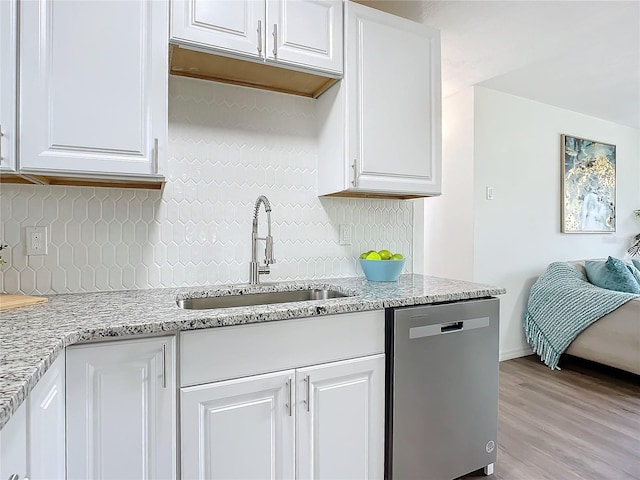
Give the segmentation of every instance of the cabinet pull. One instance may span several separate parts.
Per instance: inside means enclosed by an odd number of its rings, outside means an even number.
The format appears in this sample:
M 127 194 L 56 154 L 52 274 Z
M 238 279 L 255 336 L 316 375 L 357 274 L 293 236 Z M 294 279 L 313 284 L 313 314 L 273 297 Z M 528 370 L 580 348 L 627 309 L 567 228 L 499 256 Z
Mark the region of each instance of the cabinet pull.
M 358 179 L 358 170 L 357 159 L 354 159 L 352 166 L 353 172 L 353 176 L 352 185 L 355 187 L 357 187 Z
M 288 391 L 288 401 L 287 405 L 288 409 L 288 414 L 291 418 L 292 414 L 292 382 L 291 378 L 289 378 L 286 383 Z
M 258 33 L 258 41 L 257 50 L 260 55 L 262 54 L 262 24 L 261 20 L 258 20 L 257 35 Z
M 11 474 L 8 479 L 9 480 L 19 480 L 19 475 L 15 474 Z
M 167 387 L 167 383 L 166 379 L 167 375 L 166 374 L 166 351 L 167 347 L 165 343 L 162 346 L 162 387 L 165 388 Z
M 3 159 L 2 154 L 2 138 L 4 135 L 2 131 L 2 127 L 0 124 L 0 161 L 4 160 Z
M 154 138 L 153 143 L 153 155 L 152 159 L 153 163 L 153 172 L 157 174 L 158 172 L 158 158 L 159 142 L 158 138 Z
M 306 384 L 306 398 L 304 401 L 305 405 L 306 403 L 306 408 L 307 412 L 310 412 L 310 376 L 306 375 L 304 379 L 304 381 Z
M 278 43 L 277 34 L 277 24 L 274 24 L 273 33 L 274 44 L 273 53 L 274 57 L 277 57 L 277 45 L 278 47 L 277 41 Z

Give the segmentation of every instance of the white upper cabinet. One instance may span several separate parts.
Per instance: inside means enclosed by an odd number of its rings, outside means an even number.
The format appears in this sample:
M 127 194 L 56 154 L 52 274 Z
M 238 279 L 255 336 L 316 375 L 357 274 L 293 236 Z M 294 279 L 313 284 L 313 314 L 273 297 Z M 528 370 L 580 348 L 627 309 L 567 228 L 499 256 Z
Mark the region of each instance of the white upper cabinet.
M 21 3 L 20 22 L 20 170 L 24 173 L 116 177 L 157 176 L 159 155 L 166 148 L 168 91 L 167 66 L 167 40 L 168 8 L 165 2 L 129 0 L 115 1 L 35 0 Z
M 342 72 L 343 52 L 342 36 L 343 32 L 342 2 L 338 0 L 171 0 L 171 41 L 182 46 L 212 51 L 223 55 L 263 62 L 275 63 L 305 70 L 319 71 L 340 76 Z
M 318 195 L 375 196 L 409 198 L 441 194 L 441 104 L 440 39 L 438 30 L 358 4 L 347 2 L 345 6 L 345 68 L 343 81 L 334 86 L 318 99 L 320 130 L 320 149 L 318 161 Z
M 0 5 L 0 172 L 14 172 L 16 168 L 15 142 L 16 138 L 16 72 L 17 64 L 16 60 L 17 48 L 17 0 L 1 0 Z
M 206 49 L 214 48 L 231 55 L 239 55 L 263 59 L 263 50 L 264 40 L 260 33 L 264 34 L 264 1 L 250 0 L 171 0 L 171 40 L 177 43 Z
M 343 11 L 341 2 L 332 0 L 314 0 L 310 1 L 290 0 L 267 0 L 266 18 L 267 30 L 266 34 L 267 60 L 318 69 L 340 75 L 343 70 Z

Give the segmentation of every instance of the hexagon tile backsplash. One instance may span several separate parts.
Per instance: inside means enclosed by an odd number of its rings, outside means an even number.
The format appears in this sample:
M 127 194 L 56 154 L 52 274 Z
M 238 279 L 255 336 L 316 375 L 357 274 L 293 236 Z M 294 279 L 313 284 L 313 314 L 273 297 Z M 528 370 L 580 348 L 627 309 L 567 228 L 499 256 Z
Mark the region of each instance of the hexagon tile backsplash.
M 169 114 L 169 158 L 164 170 L 168 180 L 163 192 L 104 188 L 28 186 L 4 184 L 0 186 L 0 241 L 9 244 L 9 251 L 2 251 L 7 264 L 0 267 L 0 290 L 10 293 L 45 294 L 248 282 L 253 204 L 260 193 L 266 195 L 271 203 L 276 263 L 264 281 L 290 280 L 362 275 L 356 259 L 361 250 L 389 248 L 407 255 L 406 271 L 411 271 L 413 231 L 413 205 L 411 201 L 363 199 L 318 198 L 315 193 L 317 146 L 314 100 L 287 95 L 179 77 L 170 77 Z M 24 226 L 49 226 L 48 255 L 26 257 L 24 249 Z M 340 223 L 352 225 L 352 246 L 339 246 L 338 231 Z M 260 235 L 266 231 L 265 216 L 261 212 Z

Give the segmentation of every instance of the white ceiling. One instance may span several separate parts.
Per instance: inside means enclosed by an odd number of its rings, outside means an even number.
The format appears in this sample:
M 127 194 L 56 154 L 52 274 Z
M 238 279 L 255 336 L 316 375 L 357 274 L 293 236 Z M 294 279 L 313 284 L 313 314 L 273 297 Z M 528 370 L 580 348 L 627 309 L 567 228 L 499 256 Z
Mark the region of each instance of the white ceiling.
M 443 95 L 448 96 L 468 86 L 479 85 L 632 127 L 640 129 L 640 0 L 616 1 L 464 1 L 358 0 L 363 3 L 436 27 L 441 30 Z

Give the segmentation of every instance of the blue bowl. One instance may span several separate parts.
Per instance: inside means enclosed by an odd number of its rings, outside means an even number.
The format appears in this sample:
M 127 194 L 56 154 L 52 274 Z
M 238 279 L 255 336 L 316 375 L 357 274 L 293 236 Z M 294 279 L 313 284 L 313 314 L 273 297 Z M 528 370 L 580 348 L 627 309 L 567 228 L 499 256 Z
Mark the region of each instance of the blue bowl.
M 391 282 L 397 281 L 403 269 L 405 263 L 405 259 L 399 260 L 373 260 L 359 259 L 361 267 L 368 281 Z

